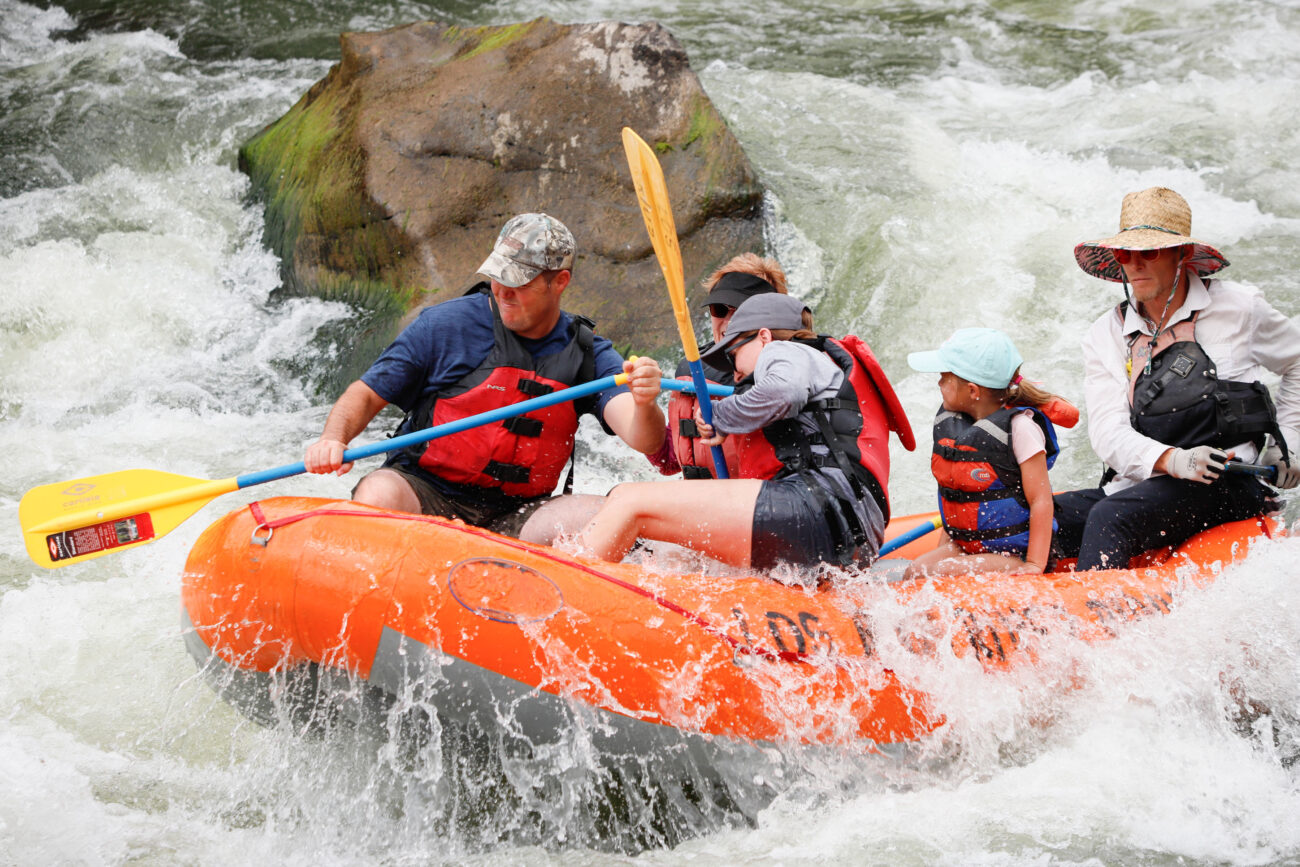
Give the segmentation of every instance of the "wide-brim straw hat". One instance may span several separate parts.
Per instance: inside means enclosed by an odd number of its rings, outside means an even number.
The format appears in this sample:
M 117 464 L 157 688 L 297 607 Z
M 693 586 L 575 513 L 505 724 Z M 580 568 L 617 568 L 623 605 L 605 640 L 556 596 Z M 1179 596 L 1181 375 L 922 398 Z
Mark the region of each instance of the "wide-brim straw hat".
M 1230 264 L 1216 248 L 1191 237 L 1191 209 L 1183 197 L 1174 191 L 1163 187 L 1153 187 L 1142 191 L 1127 194 L 1122 202 L 1118 233 L 1106 238 L 1081 243 L 1075 247 L 1075 258 L 1081 269 L 1092 276 L 1115 282 L 1123 282 L 1122 271 L 1110 251 L 1114 249 L 1148 250 L 1190 245 L 1194 248 L 1186 266 L 1205 278 Z

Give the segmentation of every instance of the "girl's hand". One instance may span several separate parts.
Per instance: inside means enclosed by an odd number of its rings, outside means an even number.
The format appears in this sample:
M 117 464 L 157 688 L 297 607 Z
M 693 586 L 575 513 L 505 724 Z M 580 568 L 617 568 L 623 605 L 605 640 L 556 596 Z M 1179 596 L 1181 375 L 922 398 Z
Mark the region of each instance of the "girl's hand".
M 709 447 L 721 445 L 726 438 L 726 434 L 716 432 L 713 426 L 704 421 L 697 402 L 694 413 L 694 421 L 702 444 Z

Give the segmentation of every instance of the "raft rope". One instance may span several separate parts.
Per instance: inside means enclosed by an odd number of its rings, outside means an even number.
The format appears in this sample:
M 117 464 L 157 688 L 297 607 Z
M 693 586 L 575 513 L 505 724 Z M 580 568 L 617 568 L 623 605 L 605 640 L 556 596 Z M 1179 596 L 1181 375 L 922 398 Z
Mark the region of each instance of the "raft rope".
M 427 523 L 481 538 L 575 569 L 648 599 L 694 624 L 731 647 L 734 655 L 751 654 L 770 660 L 814 664 L 810 653 L 794 651 L 773 651 L 742 642 L 697 613 L 641 587 L 544 549 L 482 529 L 436 516 L 376 511 L 364 511 L 335 508 L 321 508 L 268 520 L 258 501 L 249 504 L 250 513 L 258 523 L 254 528 L 251 542 L 266 547 L 276 529 L 313 517 L 337 516 L 378 518 Z M 265 529 L 266 536 L 258 535 Z

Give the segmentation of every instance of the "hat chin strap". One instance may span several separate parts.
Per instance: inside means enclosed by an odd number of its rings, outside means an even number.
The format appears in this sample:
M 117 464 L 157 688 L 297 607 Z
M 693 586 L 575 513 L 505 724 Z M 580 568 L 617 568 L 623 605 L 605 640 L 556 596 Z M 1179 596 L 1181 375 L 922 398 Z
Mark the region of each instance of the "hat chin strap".
M 1126 273 L 1120 268 L 1126 298 L 1131 308 L 1135 310 L 1151 330 L 1151 339 L 1148 345 L 1148 352 L 1146 369 L 1149 374 L 1156 343 L 1162 333 L 1168 330 L 1172 323 L 1166 324 L 1165 320 L 1168 316 L 1172 300 L 1185 273 L 1184 266 L 1188 258 L 1187 254 L 1183 253 L 1178 260 L 1174 273 L 1174 279 L 1171 284 L 1159 321 L 1153 321 L 1148 317 L 1140 304 L 1135 304 L 1132 297 Z

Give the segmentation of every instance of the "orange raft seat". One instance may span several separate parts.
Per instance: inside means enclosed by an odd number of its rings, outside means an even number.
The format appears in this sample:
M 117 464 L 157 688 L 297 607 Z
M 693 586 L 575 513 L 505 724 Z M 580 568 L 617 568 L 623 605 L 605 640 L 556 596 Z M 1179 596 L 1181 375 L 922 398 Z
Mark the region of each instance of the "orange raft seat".
M 282 706 L 293 674 L 336 678 L 343 688 L 429 711 L 444 725 L 501 726 L 535 744 L 551 742 L 580 716 L 603 751 L 643 756 L 667 749 L 696 762 L 711 751 L 769 744 L 815 744 L 869 750 L 921 739 L 945 722 L 929 696 L 896 675 L 898 654 L 940 651 L 975 657 L 988 669 L 1033 662 L 1037 637 L 1062 632 L 1091 642 L 1112 637 L 1119 622 L 1168 611 L 1179 587 L 1211 581 L 1221 565 L 1246 556 L 1250 541 L 1276 531 L 1262 517 L 1214 528 L 1132 570 L 1026 576 L 995 574 L 905 582 L 865 578 L 813 592 L 758 576 L 667 574 L 643 566 L 592 561 L 441 518 L 389 512 L 346 501 L 274 497 L 231 512 L 202 533 L 187 561 L 182 590 L 187 646 L 211 681 L 243 714 L 266 724 L 285 719 Z M 921 638 L 876 615 L 911 605 L 931 626 Z M 934 515 L 896 518 L 887 535 L 894 537 Z M 932 534 L 899 549 L 904 558 L 935 544 Z

